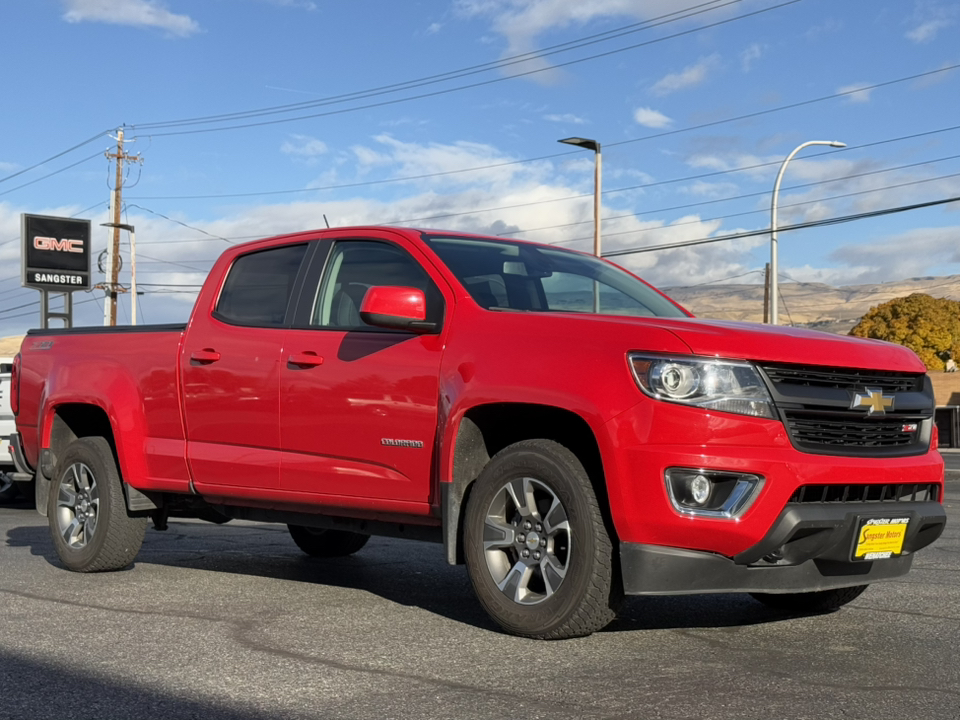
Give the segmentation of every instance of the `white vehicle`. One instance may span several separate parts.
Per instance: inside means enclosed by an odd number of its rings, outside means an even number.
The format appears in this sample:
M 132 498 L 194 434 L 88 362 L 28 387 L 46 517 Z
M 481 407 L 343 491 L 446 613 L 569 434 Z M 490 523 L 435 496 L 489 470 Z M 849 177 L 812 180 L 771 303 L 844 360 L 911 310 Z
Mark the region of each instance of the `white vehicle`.
M 18 496 L 18 490 L 13 478 L 14 464 L 10 452 L 9 436 L 15 432 L 15 420 L 10 405 L 10 399 L 12 358 L 0 358 L 0 502 L 6 502 Z

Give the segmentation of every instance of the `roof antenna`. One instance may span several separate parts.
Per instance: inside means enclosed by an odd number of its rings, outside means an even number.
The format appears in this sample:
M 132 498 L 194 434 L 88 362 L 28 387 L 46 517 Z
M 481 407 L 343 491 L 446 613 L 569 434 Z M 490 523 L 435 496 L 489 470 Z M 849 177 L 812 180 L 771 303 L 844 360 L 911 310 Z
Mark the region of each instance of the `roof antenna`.
M 323 218 L 327 228 L 329 229 L 330 227 L 330 225 L 325 214 L 323 214 Z

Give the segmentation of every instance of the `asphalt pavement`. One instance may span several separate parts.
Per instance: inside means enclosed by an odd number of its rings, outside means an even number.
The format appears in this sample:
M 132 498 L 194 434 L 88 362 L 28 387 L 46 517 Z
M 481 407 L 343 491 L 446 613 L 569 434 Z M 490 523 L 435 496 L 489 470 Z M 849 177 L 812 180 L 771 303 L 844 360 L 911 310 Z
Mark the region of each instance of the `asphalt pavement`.
M 949 521 L 943 538 L 916 556 L 912 572 L 899 580 L 875 584 L 845 609 L 821 617 L 776 614 L 743 594 L 630 599 L 616 623 L 591 637 L 557 642 L 530 641 L 502 634 L 486 617 L 472 593 L 464 568 L 446 566 L 440 545 L 376 538 L 355 557 L 323 561 L 302 556 L 282 526 L 236 522 L 219 527 L 197 521 L 174 521 L 167 532 L 150 531 L 136 564 L 122 572 L 85 575 L 64 571 L 55 556 L 44 519 L 24 505 L 0 507 L 0 597 L 5 613 L 0 629 L 0 719 L 105 720 L 137 718 L 226 720 L 541 719 L 601 718 L 747 720 L 924 718 L 950 720 L 960 719 L 960 483 L 950 481 L 945 497 Z

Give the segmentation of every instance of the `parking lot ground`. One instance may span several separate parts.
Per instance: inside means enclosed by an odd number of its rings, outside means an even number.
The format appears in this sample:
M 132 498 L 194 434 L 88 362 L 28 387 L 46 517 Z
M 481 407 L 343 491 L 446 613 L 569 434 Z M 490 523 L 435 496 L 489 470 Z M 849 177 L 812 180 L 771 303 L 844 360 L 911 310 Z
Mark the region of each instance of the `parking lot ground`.
M 122 572 L 84 576 L 60 569 L 43 518 L 24 506 L 0 507 L 0 679 L 0 718 L 188 718 L 254 720 L 298 718 L 671 718 L 735 719 L 823 718 L 960 718 L 960 483 L 950 482 L 947 495 L 949 522 L 943 538 L 917 556 L 911 574 L 899 580 L 875 585 L 848 607 L 825 616 L 790 617 L 776 614 L 744 595 L 631 598 L 615 625 L 588 638 L 556 642 L 529 641 L 502 634 L 488 620 L 473 595 L 464 568 L 445 565 L 439 545 L 375 538 L 352 559 L 318 560 L 303 556 L 281 526 L 235 522 L 219 527 L 196 521 L 175 521 L 165 534 L 150 530 L 136 565 Z

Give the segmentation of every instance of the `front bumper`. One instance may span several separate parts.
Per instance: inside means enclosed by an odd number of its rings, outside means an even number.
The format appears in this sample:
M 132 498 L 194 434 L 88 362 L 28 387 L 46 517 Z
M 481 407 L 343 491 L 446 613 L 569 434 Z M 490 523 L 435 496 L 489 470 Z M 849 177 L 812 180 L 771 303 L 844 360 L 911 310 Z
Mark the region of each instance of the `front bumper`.
M 625 593 L 633 595 L 665 595 L 728 592 L 759 592 L 774 593 L 807 592 L 867 584 L 904 575 L 911 567 L 913 553 L 935 541 L 943 531 L 946 521 L 944 509 L 939 502 L 905 502 L 897 503 L 788 504 L 765 537 L 757 544 L 732 557 L 709 552 L 646 544 L 625 542 L 620 544 L 621 564 Z M 860 519 L 883 517 L 910 518 L 901 555 L 883 560 L 851 561 Z
M 600 438 L 611 513 L 618 538 L 622 543 L 687 549 L 734 559 L 760 545 L 778 523 L 798 488 L 813 486 L 890 486 L 914 484 L 936 487 L 942 497 L 943 461 L 935 449 L 919 455 L 889 458 L 828 456 L 802 452 L 793 447 L 781 421 L 704 411 L 656 401 L 646 401 L 608 422 Z M 672 506 L 665 480 L 666 470 L 674 467 L 756 475 L 764 480 L 760 489 L 744 513 L 732 518 L 694 517 L 682 514 Z M 882 512 L 899 513 L 907 503 L 867 503 L 882 506 Z M 800 503 L 805 509 L 817 503 Z M 833 503 L 844 508 L 852 503 Z

